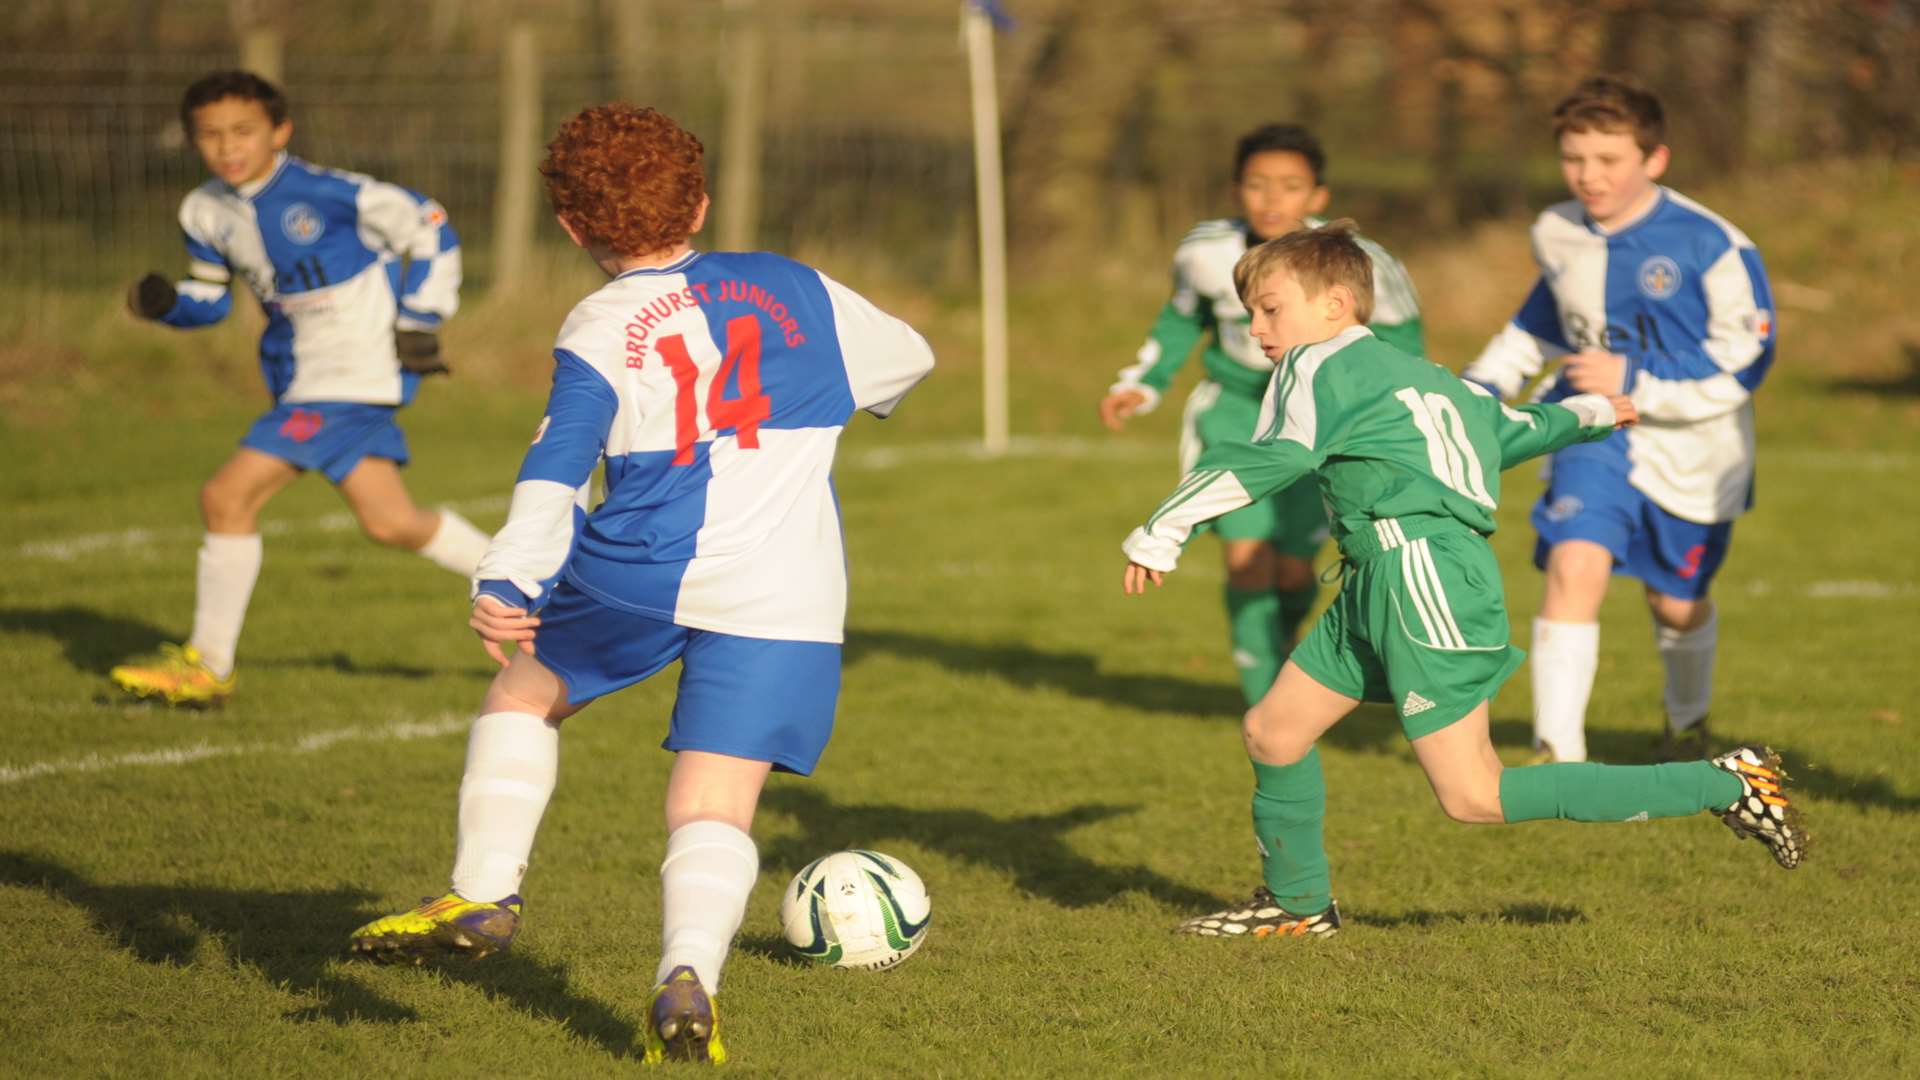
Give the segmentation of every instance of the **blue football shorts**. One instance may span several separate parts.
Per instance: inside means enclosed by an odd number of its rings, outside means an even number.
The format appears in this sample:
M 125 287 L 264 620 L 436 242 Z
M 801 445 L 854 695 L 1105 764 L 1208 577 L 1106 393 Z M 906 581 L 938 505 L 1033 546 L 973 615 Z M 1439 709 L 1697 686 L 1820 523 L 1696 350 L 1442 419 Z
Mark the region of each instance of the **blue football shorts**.
M 299 469 L 321 471 L 335 486 L 342 482 L 364 457 L 379 457 L 404 465 L 410 459 L 405 436 L 395 421 L 396 407 L 358 403 L 308 402 L 280 405 L 257 419 L 239 444 L 281 459 Z
M 667 737 L 661 745 L 668 751 L 695 750 L 772 763 L 776 769 L 808 776 L 813 771 L 831 735 L 840 683 L 842 646 L 837 643 L 750 638 L 690 628 L 610 606 L 561 579 L 542 611 L 535 641 L 537 659 L 565 683 L 569 703 L 579 705 L 647 679 L 678 658 L 682 669 Z
M 1624 464 L 1597 453 L 1569 454 L 1564 451 L 1554 457 L 1548 487 L 1532 511 L 1531 519 L 1538 536 L 1534 557 L 1535 565 L 1544 570 L 1552 546 L 1570 540 L 1586 540 L 1606 548 L 1613 556 L 1615 573 L 1635 577 L 1662 594 L 1683 599 L 1704 598 L 1730 547 L 1733 521 L 1705 525 L 1676 517 L 1660 507 L 1627 481 Z

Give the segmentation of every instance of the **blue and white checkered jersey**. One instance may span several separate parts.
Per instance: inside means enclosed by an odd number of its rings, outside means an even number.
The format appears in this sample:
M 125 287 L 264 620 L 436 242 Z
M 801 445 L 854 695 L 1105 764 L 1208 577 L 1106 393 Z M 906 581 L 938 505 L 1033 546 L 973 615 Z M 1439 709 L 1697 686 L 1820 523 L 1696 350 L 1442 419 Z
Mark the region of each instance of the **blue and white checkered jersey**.
M 1510 399 L 1551 360 L 1591 347 L 1627 357 L 1626 390 L 1641 415 L 1641 423 L 1601 443 L 1571 448 L 1560 453 L 1618 455 L 1629 482 L 1674 516 L 1704 524 L 1733 520 L 1751 504 L 1754 472 L 1753 395 L 1773 361 L 1776 335 L 1772 297 L 1759 253 L 1742 231 L 1691 199 L 1663 187 L 1648 214 L 1614 233 L 1602 232 L 1573 200 L 1545 210 L 1532 227 L 1533 249 L 1542 274 L 1518 313 L 1462 375 Z M 1536 388 L 1535 400 L 1556 400 L 1574 393 L 1557 371 Z
M 278 402 L 347 402 L 394 405 L 410 400 L 420 376 L 402 371 L 395 351 L 395 329 L 433 330 L 456 310 L 462 271 L 457 237 L 439 203 L 402 187 L 353 173 L 322 168 L 282 152 L 268 178 L 235 188 L 215 178 L 186 195 L 179 216 L 190 264 L 190 279 L 177 284 L 178 301 L 160 320 L 180 328 L 218 323 L 232 308 L 231 284 L 236 275 L 252 289 L 268 316 L 259 359 L 269 389 Z
M 530 610 L 542 607 L 559 577 L 611 607 L 699 629 L 755 638 L 832 642 L 843 640 L 847 573 L 838 508 L 829 477 L 838 437 L 857 410 L 885 417 L 933 368 L 932 350 L 918 332 L 817 270 L 768 253 L 692 253 L 665 267 L 624 272 L 575 306 L 559 333 L 548 409 L 520 470 L 506 522 L 478 567 L 475 591 Z M 591 474 L 605 460 L 605 498 L 590 514 L 585 513 Z

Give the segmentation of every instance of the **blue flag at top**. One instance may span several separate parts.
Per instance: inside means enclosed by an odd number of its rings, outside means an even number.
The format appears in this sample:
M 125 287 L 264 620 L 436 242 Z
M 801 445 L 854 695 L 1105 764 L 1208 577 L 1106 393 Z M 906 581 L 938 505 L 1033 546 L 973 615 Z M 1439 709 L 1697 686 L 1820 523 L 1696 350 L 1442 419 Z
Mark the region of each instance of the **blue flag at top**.
M 999 0 L 969 0 L 970 5 L 987 17 L 996 30 L 1005 31 L 1010 30 L 1016 21 L 1008 14 Z

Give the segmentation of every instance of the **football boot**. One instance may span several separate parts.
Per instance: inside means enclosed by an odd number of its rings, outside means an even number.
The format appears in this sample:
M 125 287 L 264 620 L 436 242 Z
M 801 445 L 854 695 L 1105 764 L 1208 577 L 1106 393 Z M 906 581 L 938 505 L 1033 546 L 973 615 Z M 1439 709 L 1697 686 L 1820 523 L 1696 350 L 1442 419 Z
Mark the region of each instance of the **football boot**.
M 681 965 L 674 968 L 652 992 L 644 1025 L 644 1061 L 648 1064 L 659 1064 L 670 1060 L 719 1064 L 726 1060 L 726 1053 L 720 1038 L 714 995 L 709 995 L 691 966 Z
M 1176 933 L 1215 937 L 1329 937 L 1339 930 L 1341 922 L 1336 903 L 1330 901 L 1327 908 L 1315 914 L 1299 915 L 1286 911 L 1264 885 L 1257 888 L 1246 902 L 1233 908 L 1189 919 L 1175 928 Z
M 433 955 L 463 954 L 475 960 L 509 948 L 518 930 L 523 901 L 517 894 L 495 902 L 475 902 L 451 892 L 437 898 L 424 898 L 420 905 L 409 911 L 376 919 L 354 931 L 351 937 L 351 953 L 385 963 L 409 962 L 418 965 Z
M 125 691 L 142 698 L 156 697 L 164 699 L 169 705 L 209 706 L 222 704 L 234 691 L 238 677 L 231 673 L 224 678 L 215 675 L 192 645 L 169 644 L 160 645 L 160 655 L 156 660 L 119 665 L 110 670 L 110 679 Z
M 1758 744 L 1749 744 L 1712 759 L 1710 763 L 1740 779 L 1743 789 L 1739 798 L 1720 813 L 1721 819 L 1739 838 L 1756 838 L 1765 845 L 1777 863 L 1785 869 L 1795 869 L 1803 859 L 1807 842 L 1807 835 L 1798 810 L 1788 798 L 1785 785 L 1787 778 L 1778 755 L 1769 748 Z

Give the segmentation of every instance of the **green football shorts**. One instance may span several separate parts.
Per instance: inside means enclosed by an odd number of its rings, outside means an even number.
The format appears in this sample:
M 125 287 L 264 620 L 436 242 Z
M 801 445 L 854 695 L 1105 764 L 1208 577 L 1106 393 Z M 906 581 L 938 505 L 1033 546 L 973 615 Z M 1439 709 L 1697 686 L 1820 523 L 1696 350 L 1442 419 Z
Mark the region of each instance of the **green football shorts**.
M 1205 523 L 1197 532 L 1211 529 L 1223 540 L 1266 540 L 1280 553 L 1310 559 L 1317 554 L 1330 532 L 1317 477 L 1310 475 L 1258 502 Z M 1181 465 L 1183 474 L 1189 472 L 1203 450 L 1220 442 L 1252 441 L 1259 421 L 1260 399 L 1227 389 L 1210 380 L 1203 380 L 1189 396 L 1182 416 Z
M 1349 537 L 1350 561 L 1341 591 L 1290 658 L 1308 675 L 1330 689 L 1355 698 L 1394 705 L 1409 741 L 1447 727 L 1490 698 L 1521 665 L 1526 654 L 1510 643 L 1510 628 L 1495 556 L 1484 538 L 1458 525 L 1425 537 L 1408 541 L 1395 518 L 1373 523 L 1380 539 Z

